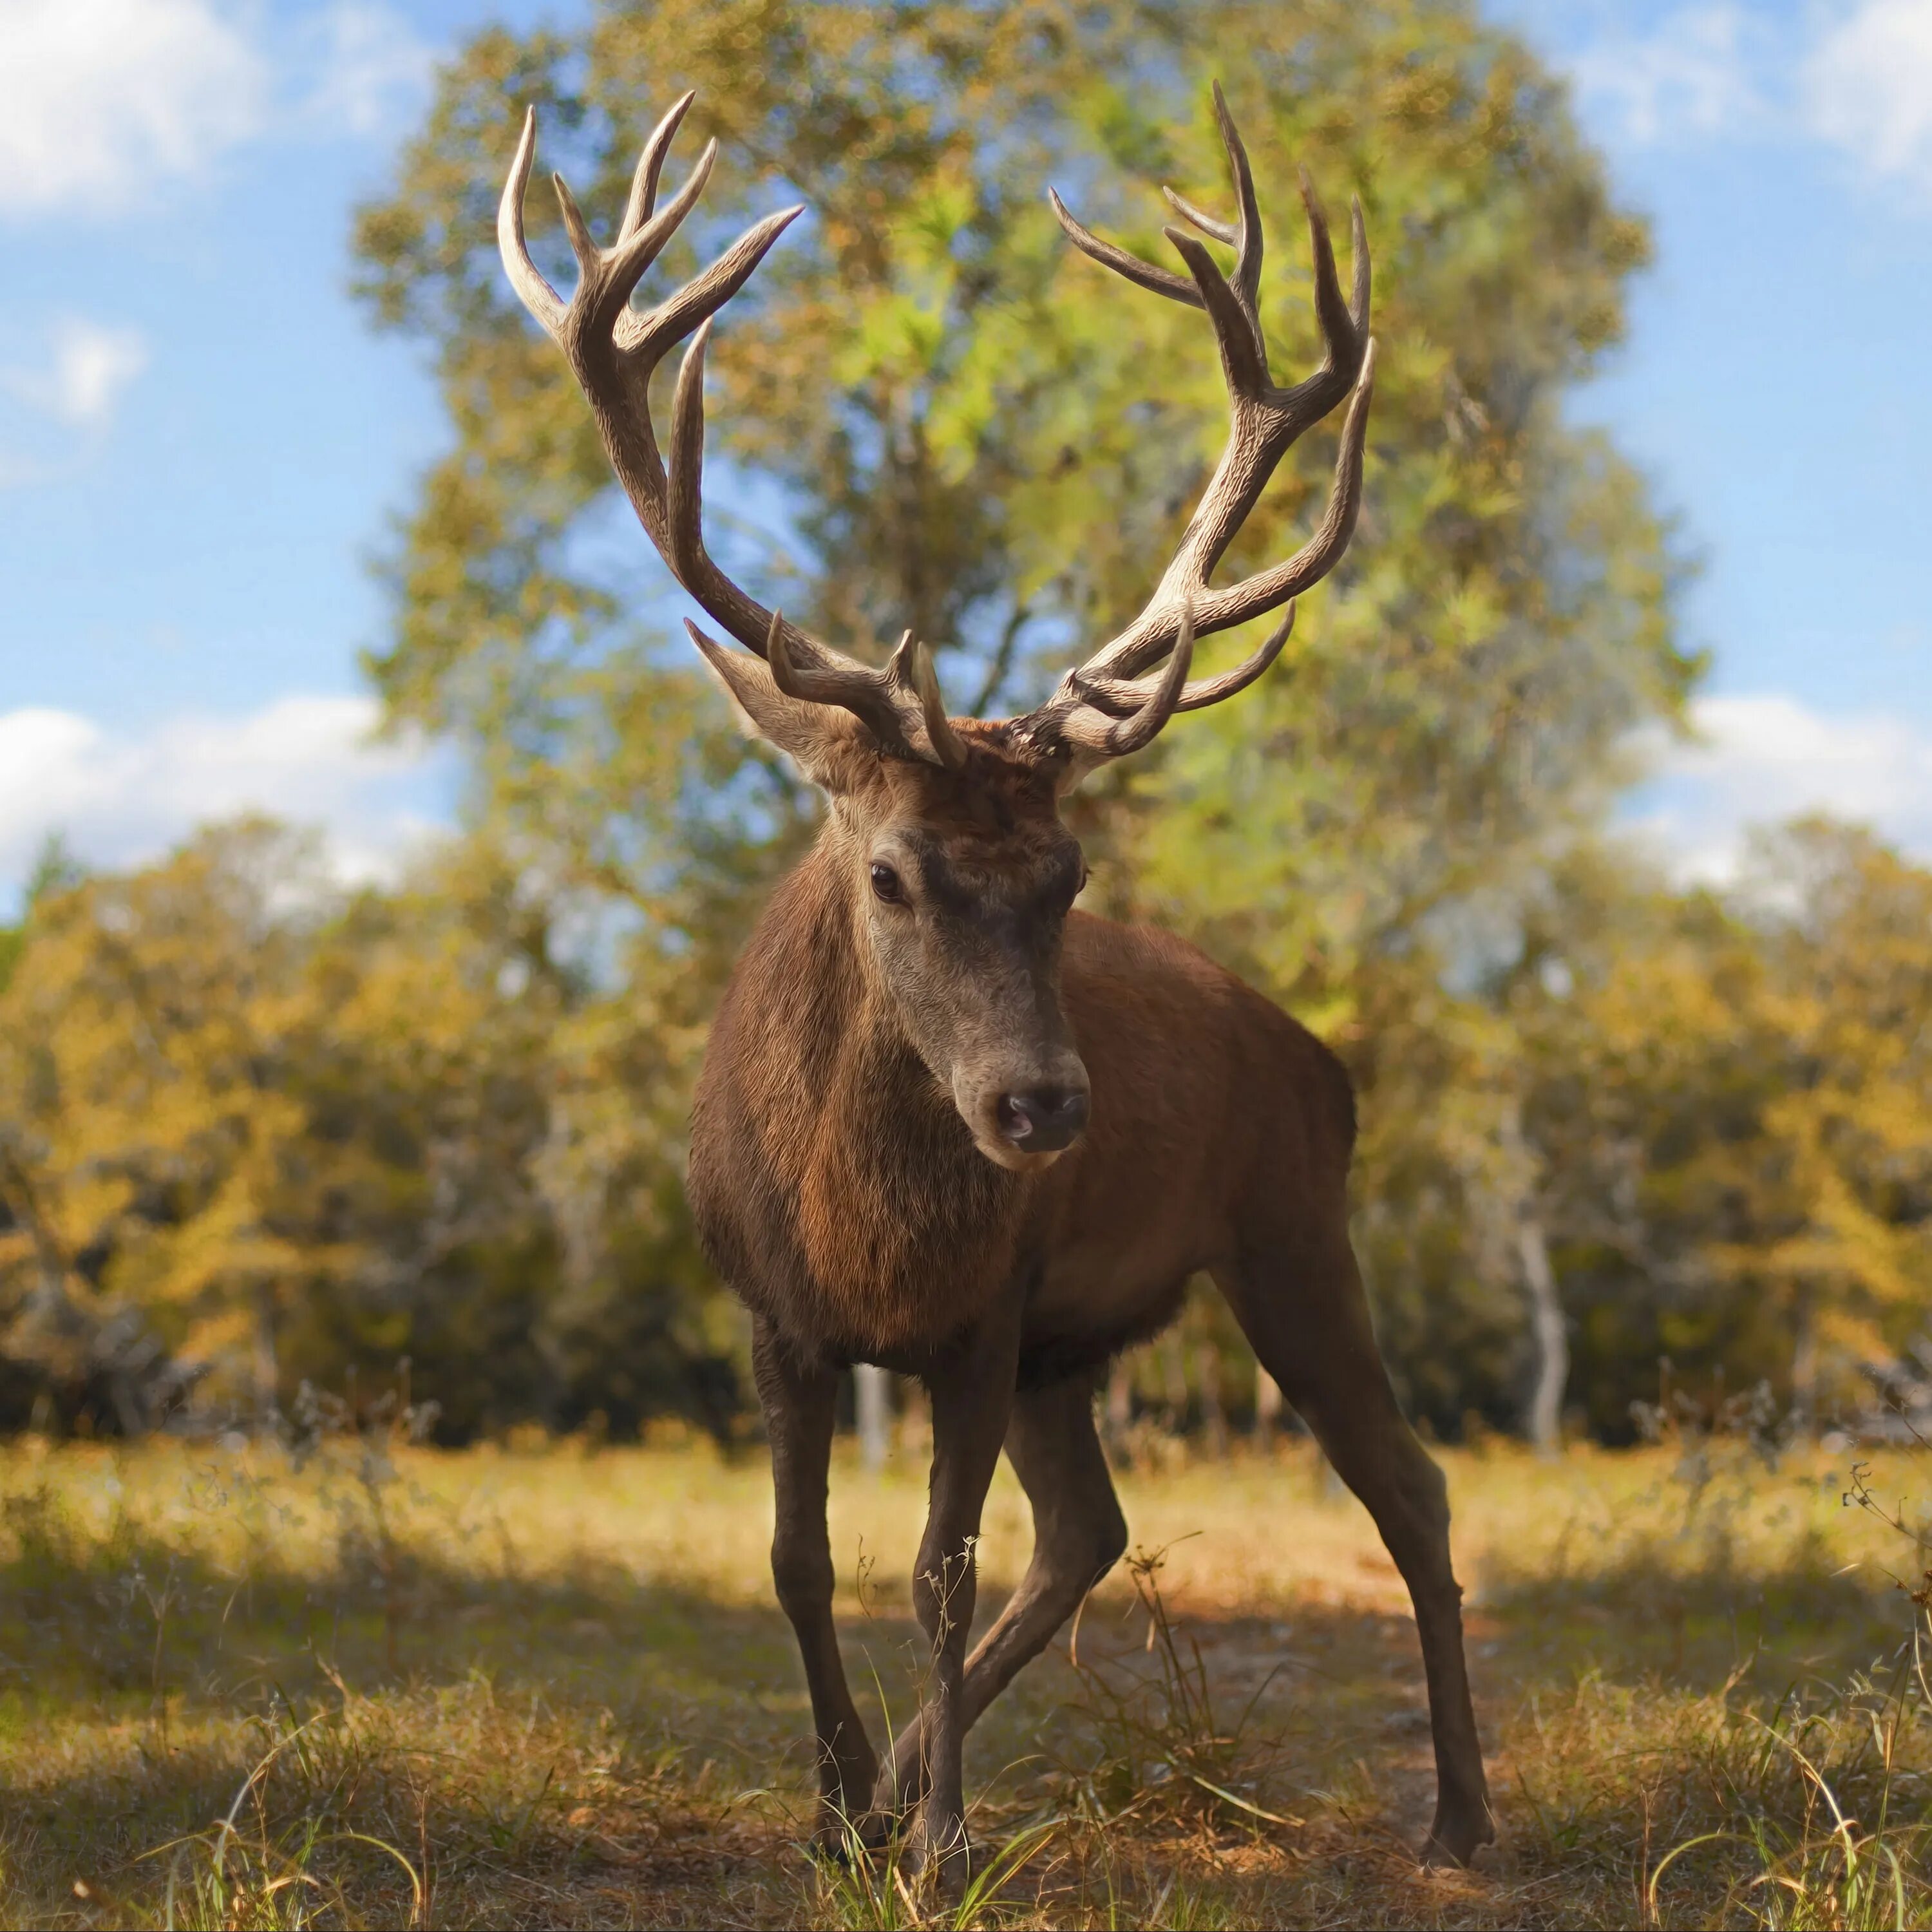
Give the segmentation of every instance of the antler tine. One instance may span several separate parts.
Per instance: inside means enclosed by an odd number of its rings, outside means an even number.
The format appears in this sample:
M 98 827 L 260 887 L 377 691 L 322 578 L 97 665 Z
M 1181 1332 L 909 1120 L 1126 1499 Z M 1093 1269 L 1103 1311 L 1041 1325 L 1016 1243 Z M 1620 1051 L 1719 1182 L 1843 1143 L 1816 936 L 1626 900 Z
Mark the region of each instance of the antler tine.
M 662 170 L 672 141 L 697 94 L 692 89 L 680 98 L 663 116 L 647 140 L 640 154 L 619 236 L 620 244 L 627 240 L 652 216 Z
M 796 698 L 842 705 L 862 718 L 885 752 L 946 766 L 964 761 L 964 752 L 946 724 L 929 663 L 896 680 L 849 658 L 765 609 L 721 571 L 704 546 L 702 525 L 703 379 L 711 322 L 802 208 L 781 209 L 755 223 L 695 278 L 644 314 L 629 307 L 636 284 L 697 202 L 716 161 L 716 142 L 708 142 L 686 182 L 662 211 L 655 206 L 665 158 L 694 98 L 687 93 L 661 119 L 644 146 L 614 245 L 598 248 L 566 184 L 554 176 L 562 220 L 579 268 L 578 285 L 566 303 L 536 268 L 527 248 L 522 212 L 536 148 L 536 115 L 529 112 L 499 209 L 498 238 L 507 274 L 520 299 L 563 350 L 590 402 L 611 464 L 644 525 L 680 584 L 740 643 L 766 659 L 781 690 Z M 648 406 L 649 379 L 664 353 L 695 330 L 675 388 L 668 468 L 659 451 Z
M 856 715 L 891 754 L 957 769 L 965 763 L 965 749 L 947 724 L 933 667 L 908 630 L 884 672 L 861 664 L 796 628 L 775 610 L 766 621 L 758 646 L 781 692 L 802 700 L 840 706 Z M 714 317 L 707 317 L 698 329 L 682 359 L 674 399 L 667 488 L 666 556 L 682 581 L 695 581 L 710 564 L 702 539 L 703 386 L 705 359 Z M 728 582 L 719 582 L 716 610 L 744 641 L 738 622 L 748 625 L 759 614 L 758 606 Z M 924 748 L 912 728 L 914 720 L 924 727 Z
M 1331 368 L 1339 367 L 1359 350 L 1358 338 L 1360 326 L 1342 298 L 1327 219 L 1306 167 L 1299 170 L 1299 185 L 1310 229 L 1312 257 L 1315 304 Z M 1363 285 L 1366 256 L 1366 245 L 1357 258 L 1354 272 L 1356 286 L 1366 314 L 1366 292 Z
M 525 307 L 554 338 L 562 343 L 566 305 L 536 266 L 527 248 L 523 209 L 534 155 L 536 136 L 536 117 L 534 106 L 527 110 L 523 131 L 498 210 L 499 250 L 509 280 Z
M 1369 322 L 1372 278 L 1371 258 L 1360 196 L 1351 196 L 1352 281 L 1349 319 L 1358 334 L 1366 334 Z
M 896 695 L 911 699 L 916 705 L 933 760 L 949 770 L 961 770 L 967 762 L 968 748 L 953 729 L 946 713 L 935 666 L 928 650 L 909 628 L 904 631 L 885 669 L 885 680 Z
M 703 390 L 705 361 L 713 317 L 707 317 L 698 328 L 682 358 L 674 397 L 665 497 L 664 536 L 668 562 L 681 578 L 694 563 L 702 548 L 702 491 L 704 424 Z M 775 626 L 781 622 L 775 611 L 770 622 Z
M 1150 264 L 1092 232 L 1070 214 L 1054 188 L 1048 188 L 1048 200 L 1060 225 L 1077 248 L 1094 260 L 1144 289 L 1197 308 L 1204 306 L 1199 293 L 1190 279 Z
M 1172 208 L 1198 231 L 1230 248 L 1238 244 L 1239 230 L 1234 225 L 1220 220 L 1186 200 L 1170 187 L 1163 184 L 1160 191 Z
M 792 628 L 775 611 L 766 639 L 765 658 L 780 692 L 800 700 L 839 706 L 854 714 L 867 726 L 882 749 L 895 756 L 957 770 L 966 762 L 967 749 L 949 724 L 930 657 L 920 645 L 903 641 L 887 670 L 874 670 L 837 653 L 829 654 L 831 661 L 809 664 L 796 662 L 791 652 Z M 915 719 L 923 727 L 926 744 L 922 748 L 908 728 Z M 909 677 L 902 665 L 910 658 Z
M 947 716 L 936 669 L 931 652 L 922 641 L 913 646 L 911 671 L 929 746 L 940 765 L 956 772 L 966 765 L 967 747 L 954 731 Z
M 1237 400 L 1263 398 L 1270 388 L 1265 349 L 1257 318 L 1199 240 L 1169 226 L 1162 232 L 1189 266 L 1214 330 L 1231 394 Z
M 1273 382 L 1258 316 L 1263 236 L 1246 151 L 1217 84 L 1214 105 L 1237 199 L 1238 220 L 1225 224 L 1168 189 L 1168 203 L 1198 232 L 1237 250 L 1232 278 L 1196 236 L 1170 226 L 1164 232 L 1190 272 L 1184 282 L 1092 236 L 1053 202 L 1064 228 L 1082 251 L 1143 286 L 1205 310 L 1220 350 L 1231 411 L 1228 440 L 1208 485 L 1150 602 L 1131 624 L 1066 677 L 1047 703 L 1012 724 L 1016 734 L 1046 750 L 1058 740 L 1091 751 L 1116 743 L 1112 728 L 1142 717 L 1157 694 L 1168 689 L 1181 638 L 1208 634 L 1289 604 L 1288 619 L 1236 670 L 1190 684 L 1174 683 L 1172 710 L 1201 709 L 1243 690 L 1274 663 L 1291 632 L 1293 598 L 1327 574 L 1345 551 L 1358 515 L 1375 354 L 1368 332 L 1371 270 L 1360 202 L 1351 207 L 1354 256 L 1350 299 L 1343 299 L 1326 219 L 1305 170 L 1300 178 L 1310 230 L 1316 315 L 1325 350 L 1322 367 L 1289 388 Z M 1318 529 L 1292 558 L 1226 589 L 1212 589 L 1210 578 L 1289 446 L 1346 397 L 1349 400 L 1328 504 Z M 1142 676 L 1165 657 L 1170 662 L 1156 680 Z
M 1161 192 L 1172 208 L 1198 231 L 1238 251 L 1234 284 L 1251 316 L 1257 304 L 1264 240 L 1250 162 L 1218 80 L 1212 85 L 1216 121 L 1236 189 L 1239 219 L 1234 224 L 1221 221 L 1163 184 Z M 1138 285 L 1192 307 L 1204 306 L 1202 294 L 1187 279 L 1150 263 L 1096 235 L 1070 214 L 1054 190 L 1048 188 L 1048 200 L 1063 229 L 1082 252 Z
M 616 328 L 620 346 L 654 364 L 665 350 L 689 333 L 697 324 L 713 315 L 745 284 L 780 234 L 805 210 L 801 204 L 767 214 L 741 235 L 700 274 L 645 315 L 626 309 L 619 316 Z M 668 208 L 660 221 L 673 212 Z
M 1281 622 L 1241 664 L 1228 671 L 1185 683 L 1172 708 L 1176 713 L 1207 708 L 1234 695 L 1252 685 L 1273 665 L 1292 634 L 1298 606 L 1291 598 Z M 1077 695 L 1093 708 L 1124 717 L 1140 710 L 1160 686 L 1161 677 L 1132 680 L 1086 676 L 1076 671 L 1069 674 Z
M 1264 236 L 1249 159 L 1217 80 L 1213 84 L 1213 96 L 1218 127 L 1228 159 L 1237 194 L 1238 214 L 1236 241 L 1237 263 L 1234 280 L 1251 316 L 1256 314 L 1264 250 Z
M 630 298 L 642 275 L 654 262 L 702 194 L 716 161 L 717 151 L 716 142 L 707 142 L 688 178 L 664 208 L 634 229 L 627 227 L 605 259 L 606 289 L 599 308 L 599 321 L 612 327 L 626 314 Z
M 705 434 L 704 384 L 706 361 L 715 314 L 700 324 L 683 356 L 674 395 L 661 550 L 680 581 L 691 588 L 715 571 L 703 538 L 703 471 Z M 774 613 L 768 614 L 718 573 L 712 591 L 717 603 L 700 598 L 740 642 L 769 657 L 769 638 L 774 625 L 783 632 L 788 660 L 804 668 L 828 672 L 842 666 L 874 678 L 878 675 L 812 638 Z
M 1156 736 L 1178 707 L 1191 662 L 1194 634 L 1191 605 L 1184 605 L 1175 642 L 1165 670 L 1139 708 L 1125 718 L 1112 721 L 1095 709 L 1082 705 L 1069 710 L 1060 721 L 1058 734 L 1064 741 L 1103 760 L 1124 756 L 1142 749 Z
M 961 770 L 967 761 L 967 748 L 954 731 L 946 714 L 934 664 L 926 646 L 908 628 L 886 665 L 886 678 L 895 689 L 917 700 L 929 745 L 938 762 L 949 770 Z
M 553 172 L 551 178 L 564 227 L 581 275 L 586 279 L 596 278 L 602 263 L 603 253 L 596 244 L 572 194 L 561 174 Z

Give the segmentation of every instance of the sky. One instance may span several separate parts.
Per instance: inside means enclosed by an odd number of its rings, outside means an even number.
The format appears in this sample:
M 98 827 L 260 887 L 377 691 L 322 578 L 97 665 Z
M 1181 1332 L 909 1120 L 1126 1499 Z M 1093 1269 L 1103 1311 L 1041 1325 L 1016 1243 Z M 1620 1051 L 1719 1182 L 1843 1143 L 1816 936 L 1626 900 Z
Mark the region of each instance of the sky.
M 197 823 L 252 806 L 323 826 L 345 876 L 379 876 L 455 810 L 458 775 L 449 754 L 418 742 L 380 742 L 357 653 L 382 641 L 386 607 L 371 566 L 446 434 L 420 350 L 373 332 L 348 290 L 352 208 L 382 187 L 445 52 L 483 24 L 572 19 L 574 0 L 0 0 L 0 918 L 52 831 L 90 863 L 117 866 L 156 856 Z M 1574 404 L 1640 463 L 1702 568 L 1684 604 L 1687 639 L 1712 655 L 1692 745 L 1650 746 L 1655 773 L 1622 807 L 1684 876 L 1721 877 L 1735 865 L 1744 826 L 1819 806 L 1864 820 L 1932 860 L 1932 519 L 1921 470 L 1932 434 L 1932 0 L 1487 0 L 1570 80 L 1584 128 L 1607 155 L 1619 198 L 1654 224 L 1657 263 L 1633 288 L 1629 339 Z

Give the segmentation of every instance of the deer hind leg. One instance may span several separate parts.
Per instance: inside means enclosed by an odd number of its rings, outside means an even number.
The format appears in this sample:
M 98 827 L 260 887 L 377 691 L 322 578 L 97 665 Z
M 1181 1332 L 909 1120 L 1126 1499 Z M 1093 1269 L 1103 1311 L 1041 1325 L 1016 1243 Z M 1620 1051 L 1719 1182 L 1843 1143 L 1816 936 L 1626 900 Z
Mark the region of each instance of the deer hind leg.
M 826 1520 L 829 1459 L 836 1416 L 838 1371 L 828 1365 L 801 1364 L 766 1322 L 754 1324 L 753 1364 L 771 1448 L 776 1517 L 771 1562 L 776 1594 L 796 1634 L 813 1709 L 820 1788 L 818 1840 L 831 1850 L 842 1849 L 848 1832 L 859 1818 L 877 1774 L 875 1754 L 853 1701 L 839 1652 L 832 1607 L 835 1578 Z
M 1319 1235 L 1248 1252 L 1238 1266 L 1216 1276 L 1260 1360 L 1304 1418 L 1339 1474 L 1369 1510 L 1412 1595 L 1427 1683 L 1438 1780 L 1437 1808 L 1424 1856 L 1426 1862 L 1464 1862 L 1495 1834 L 1468 1682 L 1461 1618 L 1461 1591 L 1451 1569 L 1445 1481 L 1400 1412 L 1378 1348 L 1354 1259 L 1339 1210 L 1332 1226 Z
M 962 1695 L 962 1724 L 969 1728 L 1025 1665 L 1040 1653 L 1126 1549 L 1126 1530 L 1094 1421 L 1092 1381 L 1084 1375 L 1016 1396 L 1004 1447 L 1031 1506 L 1036 1539 L 1023 1582 L 966 1662 Z M 915 1718 L 894 1739 L 880 1772 L 874 1802 L 880 1810 L 907 1808 L 922 1796 L 925 1762 L 920 1720 Z

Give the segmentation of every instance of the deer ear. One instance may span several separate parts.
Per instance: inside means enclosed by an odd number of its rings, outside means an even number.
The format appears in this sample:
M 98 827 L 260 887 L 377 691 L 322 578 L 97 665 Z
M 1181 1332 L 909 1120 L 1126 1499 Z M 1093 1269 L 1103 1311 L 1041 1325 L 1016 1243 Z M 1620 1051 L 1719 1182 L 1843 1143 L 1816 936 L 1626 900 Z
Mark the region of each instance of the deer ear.
M 730 699 L 746 734 L 764 739 L 791 757 L 810 782 L 834 794 L 851 789 L 863 755 L 876 749 L 862 722 L 842 708 L 798 700 L 780 691 L 767 664 L 760 658 L 721 646 L 687 621 L 686 629 Z

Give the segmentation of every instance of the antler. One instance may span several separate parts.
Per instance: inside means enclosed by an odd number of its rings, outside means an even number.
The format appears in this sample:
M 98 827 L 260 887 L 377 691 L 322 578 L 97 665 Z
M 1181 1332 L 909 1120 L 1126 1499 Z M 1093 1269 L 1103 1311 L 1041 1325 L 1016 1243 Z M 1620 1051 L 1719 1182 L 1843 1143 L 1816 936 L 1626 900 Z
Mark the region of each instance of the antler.
M 612 466 L 640 520 L 679 583 L 740 644 L 765 658 L 780 688 L 794 698 L 841 706 L 861 718 L 889 754 L 952 766 L 964 762 L 964 749 L 947 724 L 929 653 L 908 634 L 884 671 L 862 664 L 767 610 L 730 579 L 710 556 L 701 533 L 704 360 L 712 318 L 748 280 L 778 236 L 803 209 L 794 206 L 758 220 L 693 280 L 647 310 L 630 306 L 632 292 L 698 200 L 716 158 L 716 142 L 708 142 L 688 179 L 660 212 L 655 210 L 659 181 L 670 144 L 695 94 L 687 92 L 666 114 L 644 144 L 615 244 L 599 249 L 561 176 L 552 176 L 565 227 L 579 271 L 578 286 L 566 304 L 534 265 L 524 238 L 523 208 L 536 148 L 536 113 L 530 110 L 499 210 L 498 238 L 505 269 L 520 300 L 563 352 L 587 399 Z M 648 406 L 650 377 L 666 352 L 691 334 L 674 391 L 668 468 L 661 453 Z M 693 630 L 708 654 L 720 648 Z
M 1312 244 L 1315 308 L 1327 350 L 1323 367 L 1292 388 L 1276 388 L 1270 377 L 1257 305 L 1264 242 L 1249 160 L 1217 82 L 1213 99 L 1238 197 L 1238 220 L 1225 224 L 1163 188 L 1168 204 L 1191 226 L 1237 252 L 1232 278 L 1225 274 L 1201 241 L 1172 226 L 1163 230 L 1190 272 L 1184 277 L 1142 261 L 1086 230 L 1049 189 L 1052 207 L 1066 234 L 1084 254 L 1144 289 L 1206 311 L 1220 350 L 1231 411 L 1225 450 L 1174 556 L 1148 604 L 1130 625 L 1066 676 L 1047 702 L 1014 723 L 1013 730 L 1044 752 L 1065 746 L 1113 757 L 1124 749 L 1113 734 L 1130 730 L 1137 748 L 1175 712 L 1215 704 L 1253 682 L 1276 659 L 1292 629 L 1294 597 L 1326 576 L 1347 548 L 1359 509 L 1364 441 L 1373 379 L 1374 344 L 1368 333 L 1371 268 L 1359 200 L 1352 208 L 1353 287 L 1349 301 L 1342 298 L 1326 221 L 1305 170 L 1300 179 Z M 1316 533 L 1294 557 L 1222 590 L 1210 588 L 1209 578 L 1290 446 L 1346 396 L 1350 400 L 1327 511 Z M 1231 627 L 1287 604 L 1284 621 L 1242 665 L 1217 677 L 1185 682 L 1192 637 Z M 1170 661 L 1160 677 L 1140 676 L 1165 656 Z

